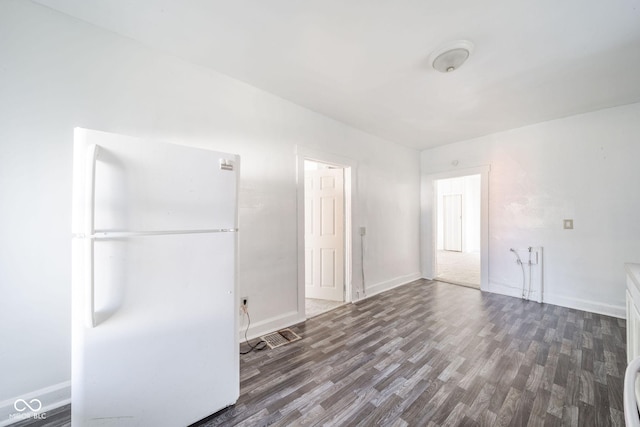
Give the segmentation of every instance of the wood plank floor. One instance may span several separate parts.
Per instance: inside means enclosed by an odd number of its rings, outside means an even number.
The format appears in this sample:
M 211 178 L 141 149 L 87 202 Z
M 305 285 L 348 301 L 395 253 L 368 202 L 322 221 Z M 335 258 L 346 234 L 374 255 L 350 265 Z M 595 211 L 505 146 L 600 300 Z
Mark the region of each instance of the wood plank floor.
M 626 365 L 625 320 L 545 304 L 540 304 L 443 283 L 420 280 L 355 304 L 346 305 L 291 328 L 304 339 L 283 347 L 241 356 L 241 395 L 238 403 L 194 425 L 200 427 L 227 426 L 280 426 L 303 425 L 353 426 L 459 426 L 624 426 L 622 399 L 623 376 Z
M 474 425 L 497 426 L 624 426 L 622 399 L 623 377 L 626 361 L 624 320 L 546 304 L 539 304 L 453 285 L 420 280 L 356 304 L 344 306 L 292 328 L 302 340 L 277 349 L 241 356 L 241 396 L 237 404 L 195 425 L 202 427 L 234 425 L 245 426 L 274 425 L 387 426 Z

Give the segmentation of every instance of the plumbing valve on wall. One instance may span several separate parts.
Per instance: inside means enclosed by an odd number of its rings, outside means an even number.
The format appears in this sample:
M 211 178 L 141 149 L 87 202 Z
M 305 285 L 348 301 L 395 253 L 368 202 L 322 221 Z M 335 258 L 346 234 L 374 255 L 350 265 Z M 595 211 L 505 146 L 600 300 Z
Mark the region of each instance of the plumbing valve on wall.
M 524 249 L 519 249 L 509 248 L 514 255 L 516 264 L 519 266 L 522 274 L 522 283 L 521 287 L 522 291 L 521 295 L 522 299 L 530 300 L 534 300 L 540 303 L 543 301 L 543 270 L 542 259 L 543 248 L 530 246 Z

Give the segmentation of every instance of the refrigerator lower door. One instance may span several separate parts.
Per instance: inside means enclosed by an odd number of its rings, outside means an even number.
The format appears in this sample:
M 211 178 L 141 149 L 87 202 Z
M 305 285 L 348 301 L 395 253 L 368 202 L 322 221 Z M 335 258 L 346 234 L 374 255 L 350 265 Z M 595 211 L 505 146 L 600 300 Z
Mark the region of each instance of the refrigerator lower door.
M 76 426 L 186 426 L 234 403 L 239 395 L 239 366 L 235 309 L 235 275 L 236 232 L 223 233 L 155 236 L 94 241 L 94 309 L 95 327 L 87 326 L 87 298 L 86 267 L 90 260 L 86 259 L 86 239 L 74 239 L 72 366 L 72 424 Z

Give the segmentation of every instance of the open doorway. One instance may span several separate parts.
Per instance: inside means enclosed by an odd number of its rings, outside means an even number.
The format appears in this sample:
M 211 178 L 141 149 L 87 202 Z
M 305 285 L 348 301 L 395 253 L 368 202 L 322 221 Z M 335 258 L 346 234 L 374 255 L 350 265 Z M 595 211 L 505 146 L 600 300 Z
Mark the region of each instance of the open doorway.
M 344 167 L 308 160 L 304 160 L 305 240 L 305 310 L 308 318 L 333 309 L 343 304 L 345 300 L 345 238 Z
M 359 249 L 353 247 L 353 223 L 357 217 L 354 211 L 354 201 L 357 197 L 357 161 L 330 153 L 298 146 L 296 150 L 297 200 L 297 249 L 298 269 L 297 279 L 298 285 L 297 298 L 298 316 L 303 320 L 352 301 L 353 295 L 353 259 L 360 253 L 353 254 Z M 324 252 L 320 258 L 308 253 L 313 246 L 307 237 L 316 223 L 320 228 L 316 233 L 328 233 L 335 229 L 341 232 L 341 237 L 335 237 L 329 249 L 317 245 L 315 251 Z M 314 186 L 320 193 L 313 196 L 311 180 L 307 177 L 314 175 L 314 169 L 319 175 L 327 174 L 331 178 L 320 179 Z M 316 198 L 315 206 L 311 206 L 308 200 Z M 341 196 L 333 192 L 342 188 Z M 315 301 L 308 301 L 307 297 L 313 297 Z M 318 274 L 324 275 L 318 280 Z M 336 286 L 331 284 L 334 278 Z M 314 307 L 316 301 L 320 307 Z M 320 200 L 326 196 L 327 201 Z
M 479 288 L 481 283 L 481 174 L 476 174 L 436 180 L 435 184 L 436 198 L 436 278 L 442 281 Z

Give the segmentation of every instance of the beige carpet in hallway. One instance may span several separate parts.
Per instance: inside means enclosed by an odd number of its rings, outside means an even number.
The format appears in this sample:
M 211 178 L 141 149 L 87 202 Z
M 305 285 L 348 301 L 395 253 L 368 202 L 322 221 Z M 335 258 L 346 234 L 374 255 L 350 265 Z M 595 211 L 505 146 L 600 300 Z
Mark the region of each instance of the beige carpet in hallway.
M 480 252 L 469 253 L 439 250 L 437 253 L 437 279 L 454 283 L 462 284 L 479 288 L 480 284 Z

